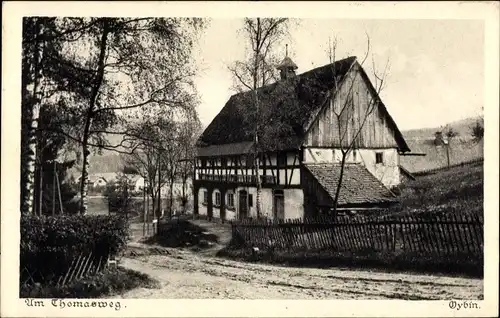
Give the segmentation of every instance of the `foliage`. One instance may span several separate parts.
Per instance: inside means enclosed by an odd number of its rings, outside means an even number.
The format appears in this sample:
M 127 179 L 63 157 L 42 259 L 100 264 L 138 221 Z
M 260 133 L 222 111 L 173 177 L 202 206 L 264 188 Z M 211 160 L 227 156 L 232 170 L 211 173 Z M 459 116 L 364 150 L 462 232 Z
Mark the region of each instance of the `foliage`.
M 124 248 L 128 237 L 128 225 L 126 220 L 120 216 L 45 216 L 38 216 L 22 215 L 20 225 L 21 237 L 20 250 L 21 258 L 28 257 L 36 257 L 45 253 L 52 253 L 55 255 L 61 255 L 66 258 L 87 251 L 91 251 L 96 255 L 106 256 L 109 255 L 115 255 Z
M 80 192 L 82 213 L 86 212 L 88 158 L 91 150 L 110 149 L 123 152 L 123 146 L 127 146 L 126 137 L 119 145 L 112 145 L 107 141 L 106 134 L 127 135 L 127 132 L 118 132 L 125 120 L 139 120 L 141 116 L 133 110 L 140 108 L 152 114 L 161 109 L 184 107 L 185 103 L 193 99 L 194 93 L 191 81 L 194 69 L 190 61 L 191 48 L 197 33 L 205 24 L 202 19 L 168 18 L 24 18 L 23 23 L 23 102 L 24 123 L 23 128 L 23 184 L 30 188 L 28 175 L 29 149 L 29 128 L 32 121 L 31 110 L 49 101 L 57 106 L 59 113 L 67 115 L 64 126 L 50 128 L 50 130 L 79 145 L 82 156 L 82 174 Z M 39 66 L 44 81 L 38 80 L 32 61 L 39 46 L 43 47 L 43 63 Z M 33 83 L 45 93 L 43 101 L 33 99 L 27 88 Z M 35 47 L 31 43 L 42 44 Z
M 107 184 L 104 190 L 103 195 L 107 200 L 110 211 L 116 211 L 118 214 L 123 215 L 128 219 L 130 211 L 131 204 L 134 187 L 131 183 L 129 178 L 124 174 L 119 175 L 116 181 L 112 181 Z
M 58 287 L 52 286 L 41 286 L 43 285 L 31 286 L 25 285 L 20 287 L 20 298 L 101 298 L 114 295 L 119 294 L 132 289 L 141 287 L 148 288 L 155 288 L 159 286 L 158 282 L 147 275 L 131 270 L 119 267 L 115 269 L 109 268 L 102 272 L 96 274 L 90 277 L 85 277 L 65 286 Z
M 257 90 L 259 87 L 263 87 L 278 79 L 277 72 L 275 68 L 276 60 L 275 50 L 288 31 L 290 21 L 286 18 L 245 18 L 242 30 L 245 36 L 245 41 L 247 45 L 247 55 L 244 61 L 236 61 L 229 69 L 233 76 L 236 90 L 240 91 L 247 90 L 252 91 L 252 99 L 246 106 L 245 112 L 251 113 L 253 128 L 251 141 L 255 144 L 249 156 L 254 162 L 256 176 L 257 198 L 256 202 L 257 216 L 260 217 L 262 208 L 261 203 L 261 179 L 259 175 L 259 158 L 258 153 L 261 146 L 261 141 L 260 127 L 273 127 L 273 124 L 268 122 L 261 107 Z
M 484 127 L 480 121 L 477 121 L 475 125 L 470 128 L 471 130 L 471 136 L 473 137 L 475 141 L 479 142 L 480 141 L 484 138 Z
M 133 153 L 121 156 L 126 166 L 137 171 L 148 183 L 147 191 L 153 202 L 158 202 L 161 195 L 160 190 L 166 185 L 170 185 L 168 212 L 172 212 L 173 200 L 173 185 L 179 178 L 186 189 L 187 182 L 192 173 L 195 154 L 195 141 L 201 126 L 197 114 L 191 108 L 177 114 L 176 118 L 167 114 L 160 115 L 138 123 L 129 124 L 129 130 L 134 132 L 135 137 L 132 139 L 136 149 Z M 154 207 L 157 215 L 160 211 L 161 203 Z M 185 192 L 181 195 L 186 196 Z

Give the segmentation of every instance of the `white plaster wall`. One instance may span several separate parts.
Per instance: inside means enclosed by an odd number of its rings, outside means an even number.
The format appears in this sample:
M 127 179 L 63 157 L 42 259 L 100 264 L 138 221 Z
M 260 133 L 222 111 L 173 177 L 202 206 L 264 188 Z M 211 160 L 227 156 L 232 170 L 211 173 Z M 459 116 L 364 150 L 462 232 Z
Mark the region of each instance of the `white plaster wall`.
M 212 217 L 216 218 L 220 218 L 220 206 L 219 208 L 216 204 L 216 193 L 220 193 L 220 190 L 216 188 L 212 190 Z M 221 200 L 222 202 L 222 197 Z
M 239 206 L 239 190 L 246 190 L 248 194 L 253 196 L 253 206 L 249 207 L 249 211 L 248 216 L 255 218 L 257 217 L 257 211 L 256 207 L 257 203 L 257 187 L 237 187 L 235 193 L 234 199 L 235 209 L 235 217 L 238 215 L 239 211 L 238 212 Z M 272 196 L 272 190 L 267 188 L 261 189 L 261 193 L 262 215 L 273 217 L 273 210 L 272 203 L 273 205 Z M 226 216 L 228 210 L 226 208 Z
M 285 219 L 289 219 L 302 218 L 304 215 L 304 200 L 303 191 L 300 189 L 284 189 L 285 211 Z
M 346 162 L 350 163 L 355 162 L 364 164 L 368 171 L 369 171 L 375 176 L 387 187 L 392 187 L 398 185 L 400 182 L 399 159 L 399 155 L 396 148 L 386 148 L 382 149 L 358 149 L 350 151 L 346 158 Z M 322 163 L 341 162 L 341 153 L 340 149 L 312 148 L 306 148 L 304 151 L 304 163 Z M 376 164 L 376 155 L 377 151 L 383 153 L 383 164 Z
M 292 176 L 292 183 L 290 184 L 300 184 L 300 168 L 295 168 L 297 169 L 294 169 Z M 289 174 L 290 176 L 290 171 L 288 172 Z
M 399 184 L 400 182 L 399 155 L 396 148 L 390 148 L 388 149 L 359 149 L 358 157 L 358 161 L 362 162 L 368 170 L 380 180 L 385 186 L 390 188 Z M 383 152 L 383 164 L 376 164 L 376 152 Z

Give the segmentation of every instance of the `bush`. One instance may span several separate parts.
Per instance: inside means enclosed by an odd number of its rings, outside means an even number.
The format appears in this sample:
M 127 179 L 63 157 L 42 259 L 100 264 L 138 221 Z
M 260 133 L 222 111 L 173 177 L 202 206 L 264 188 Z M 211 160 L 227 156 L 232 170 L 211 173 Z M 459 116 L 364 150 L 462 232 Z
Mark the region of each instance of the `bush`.
M 139 287 L 158 287 L 159 283 L 145 274 L 119 267 L 115 269 L 108 269 L 91 277 L 87 277 L 73 282 L 65 286 L 57 287 L 52 285 L 44 286 L 40 285 L 30 286 L 20 286 L 20 298 L 100 298 L 116 294 Z
M 48 280 L 67 271 L 72 260 L 83 253 L 92 253 L 93 258 L 106 258 L 117 254 L 124 248 L 129 236 L 127 220 L 120 216 L 105 216 L 101 215 L 81 216 L 41 216 L 23 215 L 21 218 L 20 269 L 27 269 L 31 276 L 36 272 L 34 279 L 40 282 Z M 21 276 L 21 280 L 26 278 Z

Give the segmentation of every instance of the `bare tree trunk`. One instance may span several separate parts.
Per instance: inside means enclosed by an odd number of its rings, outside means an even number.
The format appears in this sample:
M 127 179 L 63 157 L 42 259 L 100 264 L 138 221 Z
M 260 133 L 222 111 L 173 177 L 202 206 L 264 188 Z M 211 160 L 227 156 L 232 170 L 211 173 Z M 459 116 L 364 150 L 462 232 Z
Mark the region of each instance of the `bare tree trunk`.
M 87 213 L 88 201 L 88 176 L 89 164 L 88 157 L 90 153 L 86 141 L 84 141 L 83 146 L 83 156 L 82 171 L 80 189 L 80 212 L 83 216 Z
M 173 214 L 173 193 L 174 179 L 173 177 L 170 183 L 169 203 L 169 218 L 171 218 Z
M 261 218 L 261 193 L 262 191 L 260 173 L 259 168 L 260 170 L 259 157 L 259 149 L 258 128 L 260 127 L 256 127 L 255 138 L 255 150 L 254 155 L 255 165 L 256 185 L 257 189 L 256 198 L 256 204 L 257 218 Z M 259 101 L 257 92 L 257 88 L 254 89 L 255 96 L 256 110 L 257 116 L 259 116 Z M 258 119 L 257 121 L 257 126 L 258 124 Z
M 42 79 L 41 69 L 41 63 L 43 56 L 43 43 L 39 40 L 35 40 L 33 56 L 34 61 L 33 74 L 33 83 L 27 86 L 26 91 L 30 98 L 30 102 L 32 106 L 30 122 L 31 124 L 28 133 L 28 151 L 25 163 L 26 167 L 26 181 L 24 185 L 25 189 L 25 196 L 22 201 L 22 212 L 25 214 L 36 214 L 34 206 L 34 194 L 35 172 L 35 165 L 37 154 L 37 141 L 36 134 L 38 126 L 42 96 L 42 93 L 40 87 Z M 43 33 L 43 25 L 37 20 L 36 27 L 36 38 L 39 39 Z
M 40 164 L 39 172 L 40 176 L 39 177 L 39 202 L 38 213 L 41 217 L 42 213 L 43 207 L 43 163 Z
M 87 203 L 88 185 L 88 174 L 89 164 L 88 157 L 90 153 L 88 144 L 90 131 L 90 128 L 94 114 L 94 108 L 97 100 L 97 96 L 104 76 L 105 60 L 107 42 L 109 31 L 108 26 L 108 22 L 105 18 L 103 21 L 103 32 L 101 37 L 97 79 L 92 89 L 92 93 L 84 129 L 82 144 L 83 156 L 82 171 L 80 195 L 81 195 L 81 202 L 80 213 L 84 215 L 87 213 L 88 201 Z
M 158 188 L 157 192 L 158 192 L 157 212 L 157 214 L 156 215 L 159 222 L 161 211 L 161 152 L 162 151 L 158 150 L 158 185 L 157 189 Z
M 186 195 L 186 191 L 187 179 L 184 173 L 182 180 L 182 201 L 183 209 L 182 214 L 185 214 L 186 212 L 187 199 Z
M 337 211 L 339 196 L 343 180 L 344 170 L 346 160 L 347 152 L 343 152 L 342 155 L 341 164 L 340 175 L 338 180 L 337 185 L 336 191 L 333 204 L 334 214 L 335 218 L 337 214 Z

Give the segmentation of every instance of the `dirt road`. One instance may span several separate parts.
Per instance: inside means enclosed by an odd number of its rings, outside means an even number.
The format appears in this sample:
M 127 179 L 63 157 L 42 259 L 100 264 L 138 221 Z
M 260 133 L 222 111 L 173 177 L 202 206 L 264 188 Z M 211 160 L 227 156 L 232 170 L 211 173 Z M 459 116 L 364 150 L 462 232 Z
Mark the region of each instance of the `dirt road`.
M 477 300 L 483 298 L 483 281 L 479 279 L 377 272 L 364 270 L 296 268 L 260 264 L 244 263 L 216 258 L 212 256 L 202 255 L 186 250 L 162 248 L 154 255 L 145 255 L 120 259 L 121 266 L 145 273 L 159 280 L 161 287 L 157 289 L 136 289 L 115 297 L 132 298 L 236 299 L 416 299 L 460 299 Z

